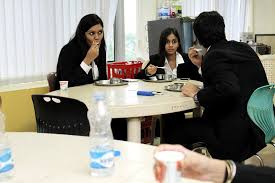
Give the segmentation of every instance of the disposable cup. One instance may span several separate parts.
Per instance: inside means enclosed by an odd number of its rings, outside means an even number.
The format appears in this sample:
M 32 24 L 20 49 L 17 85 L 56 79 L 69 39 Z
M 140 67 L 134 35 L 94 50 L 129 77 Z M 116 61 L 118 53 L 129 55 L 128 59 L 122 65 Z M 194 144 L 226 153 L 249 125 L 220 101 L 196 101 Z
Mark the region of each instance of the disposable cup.
M 165 165 L 166 169 L 163 183 L 176 183 L 180 182 L 181 176 L 181 172 L 177 170 L 177 163 L 178 161 L 182 161 L 184 157 L 184 155 L 182 152 L 172 151 L 162 151 L 155 153 L 155 155 L 154 156 L 156 160 L 161 162 Z
M 62 90 L 66 90 L 68 87 L 68 81 L 59 81 L 61 91 Z

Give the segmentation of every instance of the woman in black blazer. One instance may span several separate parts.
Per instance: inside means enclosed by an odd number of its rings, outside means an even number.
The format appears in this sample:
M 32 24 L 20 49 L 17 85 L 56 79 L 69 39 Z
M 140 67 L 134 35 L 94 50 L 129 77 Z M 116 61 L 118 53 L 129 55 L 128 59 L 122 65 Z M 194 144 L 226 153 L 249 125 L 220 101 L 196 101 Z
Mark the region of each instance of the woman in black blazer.
M 100 80 L 107 79 L 106 68 L 106 47 L 105 43 L 103 27 L 103 23 L 101 19 L 95 14 L 88 14 L 81 19 L 77 27 L 74 37 L 61 49 L 58 60 L 57 69 L 57 77 L 58 81 L 64 80 L 68 81 L 69 87 L 87 84 L 93 83 L 96 80 Z M 59 88 L 59 86 L 56 87 Z
M 104 37 L 103 24 L 102 20 L 95 14 L 88 14 L 81 19 L 77 27 L 75 35 L 61 50 L 58 60 L 57 69 L 57 77 L 58 81 L 63 80 L 67 80 L 70 87 L 93 83 L 94 81 L 99 80 L 103 80 L 107 79 L 106 68 L 106 46 Z M 113 133 L 115 139 L 120 140 L 126 140 L 127 136 L 127 124 L 125 119 L 113 119 L 111 125 Z M 57 82 L 58 86 L 55 87 L 59 88 L 59 83 Z
M 196 80 L 201 80 L 201 76 L 198 72 L 198 68 L 190 61 L 187 54 L 182 52 L 182 48 L 180 38 L 178 33 L 175 28 L 167 28 L 161 32 L 159 43 L 159 53 L 155 55 L 150 55 L 150 60 L 146 67 L 137 74 L 135 78 L 142 79 L 150 79 L 148 78 L 154 76 L 157 74 L 168 74 L 173 75 L 174 78 L 188 78 Z M 165 69 L 157 68 L 158 67 L 165 67 Z

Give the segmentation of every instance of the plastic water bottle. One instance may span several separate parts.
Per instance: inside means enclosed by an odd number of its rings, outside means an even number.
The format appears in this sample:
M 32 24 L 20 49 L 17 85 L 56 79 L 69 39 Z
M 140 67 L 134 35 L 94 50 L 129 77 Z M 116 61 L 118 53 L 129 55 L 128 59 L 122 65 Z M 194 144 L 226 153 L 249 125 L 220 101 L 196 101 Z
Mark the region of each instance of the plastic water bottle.
M 170 16 L 170 8 L 169 1 L 167 0 L 165 0 L 162 4 L 159 10 L 159 18 L 162 19 L 168 19 Z
M 110 125 L 111 121 L 111 116 L 106 103 L 105 98 L 103 94 L 96 94 L 93 99 L 94 99 L 93 104 L 88 112 L 88 117 L 90 125 L 90 168 L 92 176 L 106 176 L 111 175 L 114 169 L 114 161 L 113 140 L 113 136 Z
M 12 157 L 12 152 L 10 147 L 8 141 L 7 137 L 5 133 L 5 118 L 4 114 L 3 114 L 0 109 L 0 182 L 4 182 L 8 179 L 9 179 L 13 176 L 13 172 L 14 164 Z

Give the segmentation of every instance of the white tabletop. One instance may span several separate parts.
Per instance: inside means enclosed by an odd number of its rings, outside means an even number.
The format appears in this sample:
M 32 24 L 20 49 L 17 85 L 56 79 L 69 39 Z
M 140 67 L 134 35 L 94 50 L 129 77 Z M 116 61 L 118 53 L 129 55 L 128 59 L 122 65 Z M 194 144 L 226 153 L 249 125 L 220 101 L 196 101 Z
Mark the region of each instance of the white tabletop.
M 172 82 L 154 83 L 156 82 L 147 82 L 140 80 L 136 82 L 129 82 L 128 85 L 118 86 L 97 86 L 94 84 L 90 84 L 74 87 L 70 87 L 65 91 L 59 90 L 48 93 L 50 95 L 54 95 L 67 97 L 77 99 L 85 103 L 89 109 L 91 107 L 92 101 L 92 97 L 96 92 L 100 92 L 104 94 L 108 104 L 111 112 L 112 118 L 127 118 L 127 140 L 135 142 L 141 142 L 141 121 L 139 117 L 157 115 L 183 111 L 196 108 L 197 106 L 192 97 L 186 97 L 180 92 L 176 92 L 166 91 L 164 87 L 171 84 L 175 82 L 185 82 L 181 80 L 177 80 Z M 162 92 L 162 95 L 148 96 L 143 96 L 137 95 L 137 91 L 141 91 L 155 91 Z M 200 82 L 191 80 L 187 81 L 201 86 L 203 84 Z
M 131 82 L 127 85 L 119 86 L 98 86 L 91 84 L 68 88 L 67 91 L 63 91 L 59 90 L 48 93 L 51 95 L 55 95 L 67 97 L 77 99 L 85 103 L 89 108 L 91 103 L 92 97 L 96 92 L 101 92 L 105 94 L 108 103 L 110 108 L 111 112 L 113 118 L 123 118 L 136 117 L 149 116 L 177 112 L 185 110 L 192 109 L 196 107 L 194 100 L 190 97 L 186 97 L 180 92 L 173 92 L 164 90 L 164 86 L 172 84 L 172 82 L 157 83 L 149 82 L 145 82 L 140 80 L 137 82 Z M 154 91 L 158 91 L 163 92 L 163 95 L 147 96 L 141 96 L 137 95 L 137 90 Z M 200 84 L 200 82 L 190 81 L 191 82 Z M 173 81 L 176 82 L 184 82 L 182 81 Z
M 156 183 L 153 173 L 153 153 L 155 148 L 154 146 L 122 141 L 115 141 L 115 149 L 121 150 L 121 156 L 115 160 L 115 170 L 112 176 L 104 178 L 94 177 L 90 176 L 88 167 L 89 161 L 89 138 L 87 137 L 63 135 L 23 132 L 14 133 L 10 132 L 8 135 L 12 150 L 15 163 L 14 176 L 6 183 L 92 183 Z M 183 179 L 182 182 L 187 183 L 195 183 L 200 181 L 198 181 L 187 179 Z

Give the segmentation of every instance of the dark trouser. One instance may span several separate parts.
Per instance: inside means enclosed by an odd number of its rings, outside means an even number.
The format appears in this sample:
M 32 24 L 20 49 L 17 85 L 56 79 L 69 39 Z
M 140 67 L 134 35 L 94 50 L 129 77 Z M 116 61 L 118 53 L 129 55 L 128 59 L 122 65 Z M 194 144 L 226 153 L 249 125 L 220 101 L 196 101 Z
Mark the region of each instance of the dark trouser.
M 113 133 L 114 139 L 119 140 L 125 140 L 126 142 L 127 138 L 127 120 L 124 118 L 119 118 L 115 119 L 112 119 L 111 126 L 112 131 Z
M 216 136 L 214 130 L 213 126 L 200 118 L 195 118 L 187 119 L 183 118 L 181 113 L 173 113 L 175 114 L 163 115 L 163 143 L 174 144 L 181 144 L 187 148 L 191 149 L 192 144 L 199 142 L 204 142 L 206 145 L 208 150 L 213 158 L 224 159 L 233 159 L 236 161 L 240 161 L 238 155 L 229 153 L 234 149 L 227 148 L 227 144 L 221 143 Z
M 179 118 L 178 113 L 173 113 L 175 114 L 171 114 L 163 116 L 163 138 L 164 143 L 175 144 L 181 144 L 188 148 L 191 148 L 192 143 L 200 142 L 204 142 L 208 144 L 209 141 L 214 142 L 216 141 L 212 127 L 205 122 L 202 121 L 201 118 L 181 119 Z

